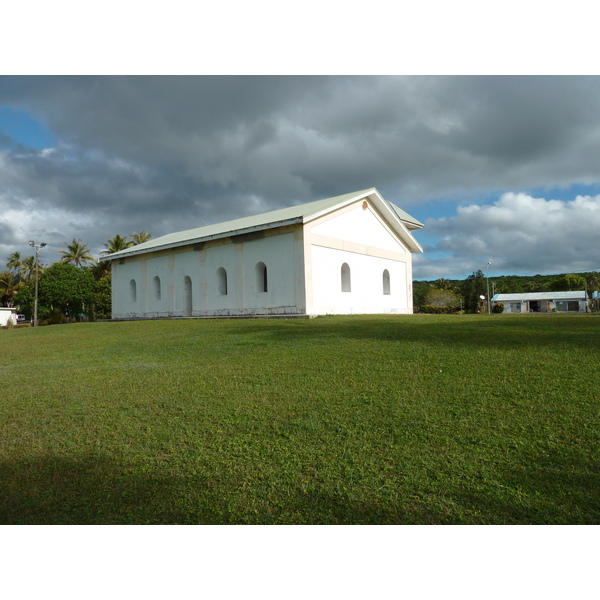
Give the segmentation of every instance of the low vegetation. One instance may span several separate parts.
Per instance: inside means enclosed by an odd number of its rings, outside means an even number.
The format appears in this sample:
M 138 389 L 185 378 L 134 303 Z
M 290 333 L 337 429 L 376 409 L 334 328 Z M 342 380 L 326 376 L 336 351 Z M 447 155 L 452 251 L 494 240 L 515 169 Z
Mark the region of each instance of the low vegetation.
M 589 293 L 600 290 L 600 273 L 595 271 L 578 274 L 521 276 L 512 275 L 487 277 L 483 271 L 479 270 L 474 272 L 464 280 L 438 279 L 434 281 L 413 281 L 413 298 L 416 312 L 429 313 L 449 313 L 461 311 L 474 312 L 487 312 L 481 296 L 490 297 L 497 293 L 513 293 L 575 291 L 585 290 Z M 593 304 L 593 308 L 597 309 L 597 304 Z
M 0 524 L 139 524 L 144 523 L 249 524 L 600 524 L 600 317 L 593 315 L 417 315 L 413 316 L 323 317 L 311 320 L 180 320 L 116 323 L 82 323 L 1 331 L 0 371 L 4 383 L 0 413 Z

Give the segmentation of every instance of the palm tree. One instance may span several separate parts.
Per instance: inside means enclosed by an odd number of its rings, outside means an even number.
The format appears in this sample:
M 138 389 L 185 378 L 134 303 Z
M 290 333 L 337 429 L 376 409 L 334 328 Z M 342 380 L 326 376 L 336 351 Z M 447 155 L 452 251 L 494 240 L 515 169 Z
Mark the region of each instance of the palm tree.
M 454 291 L 455 286 L 453 282 L 444 278 L 441 278 L 433 282 L 433 287 L 440 290 L 449 291 Z
M 600 290 L 600 274 L 596 272 L 592 272 L 587 281 L 587 289 L 591 292 Z
M 150 240 L 152 236 L 152 234 L 143 231 L 138 233 L 134 232 L 130 237 L 133 243 L 132 245 L 138 245 L 146 242 Z
M 20 273 L 22 266 L 22 261 L 20 256 L 20 252 L 13 252 L 9 257 L 7 264 L 8 269 L 12 270 L 16 273 Z
M 0 298 L 5 302 L 7 307 L 12 307 L 13 303 L 13 298 L 18 289 L 24 285 L 24 283 L 18 275 L 11 271 L 5 271 L 0 274 Z
M 29 256 L 22 260 L 21 270 L 22 272 L 22 277 L 27 280 L 31 279 L 35 274 L 36 267 L 35 262 L 35 256 Z M 39 272 L 43 272 L 44 267 L 40 264 L 38 264 Z
M 94 260 L 87 247 L 87 244 L 83 244 L 81 240 L 77 240 L 73 239 L 71 244 L 64 243 L 67 247 L 68 251 L 57 251 L 64 255 L 60 262 L 64 264 L 75 264 L 75 266 L 79 267 L 85 264 L 89 261 L 93 261 Z
M 93 265 L 89 268 L 96 281 L 98 281 L 103 278 L 111 274 L 111 266 L 110 261 L 94 260 Z
M 104 245 L 107 249 L 107 252 L 110 254 L 126 249 L 134 245 L 134 241 L 128 241 L 127 238 L 118 234 L 113 237 L 109 238 Z

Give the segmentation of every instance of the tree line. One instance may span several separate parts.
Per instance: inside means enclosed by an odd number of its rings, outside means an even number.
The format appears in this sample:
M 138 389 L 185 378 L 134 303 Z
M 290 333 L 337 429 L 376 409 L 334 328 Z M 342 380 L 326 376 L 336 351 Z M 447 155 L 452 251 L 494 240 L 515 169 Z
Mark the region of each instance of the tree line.
M 481 295 L 488 299 L 488 286 L 490 299 L 497 293 L 510 293 L 574 291 L 585 290 L 589 293 L 600 290 L 600 273 L 595 271 L 577 274 L 572 274 L 521 276 L 514 275 L 493 277 L 488 279 L 482 271 L 477 270 L 463 280 L 438 279 L 431 281 L 413 281 L 413 301 L 416 312 L 457 312 L 461 310 L 468 312 L 477 312 L 482 310 Z
M 104 245 L 106 249 L 97 260 L 93 257 L 87 245 L 80 240 L 73 239 L 71 243 L 65 243 L 66 249 L 57 251 L 63 256 L 59 261 L 49 266 L 39 263 L 37 267 L 38 279 L 38 320 L 40 324 L 66 322 L 83 318 L 94 319 L 111 318 L 111 276 L 110 261 L 102 260 L 103 256 L 143 243 L 152 238 L 151 234 L 142 231 L 128 236 L 116 235 L 108 239 Z M 13 252 L 8 258 L 5 271 L 0 272 L 0 299 L 2 306 L 14 307 L 30 321 L 33 317 L 35 297 L 36 262 L 34 256 L 21 257 L 21 252 Z
M 40 323 L 63 322 L 84 317 L 95 319 L 111 318 L 111 279 L 110 262 L 101 260 L 103 255 L 113 253 L 148 241 L 153 235 L 142 231 L 128 236 L 116 235 L 108 239 L 104 245 L 106 249 L 97 260 L 92 256 L 87 245 L 80 240 L 73 239 L 71 243 L 65 243 L 66 249 L 58 251 L 62 258 L 50 266 L 38 264 L 38 318 Z M 477 312 L 483 309 L 480 297 L 488 298 L 488 286 L 490 299 L 495 293 L 510 293 L 585 290 L 589 293 L 600 290 L 600 273 L 594 271 L 578 274 L 520 276 L 514 275 L 486 278 L 482 270 L 477 270 L 463 280 L 439 279 L 431 281 L 413 281 L 413 301 L 416 312 Z M 2 306 L 14 307 L 27 318 L 31 319 L 34 311 L 36 266 L 34 256 L 21 257 L 20 252 L 13 252 L 8 258 L 6 269 L 0 273 L 0 300 Z

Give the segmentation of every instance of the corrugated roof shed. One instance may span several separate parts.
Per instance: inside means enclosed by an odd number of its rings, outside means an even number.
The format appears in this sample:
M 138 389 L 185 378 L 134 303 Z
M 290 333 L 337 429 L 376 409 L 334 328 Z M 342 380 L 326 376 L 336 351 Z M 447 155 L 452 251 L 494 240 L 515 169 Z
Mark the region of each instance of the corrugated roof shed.
M 517 301 L 554 300 L 586 300 L 586 295 L 585 291 L 564 291 L 562 292 L 540 292 L 520 293 L 496 294 L 492 299 L 493 302 Z

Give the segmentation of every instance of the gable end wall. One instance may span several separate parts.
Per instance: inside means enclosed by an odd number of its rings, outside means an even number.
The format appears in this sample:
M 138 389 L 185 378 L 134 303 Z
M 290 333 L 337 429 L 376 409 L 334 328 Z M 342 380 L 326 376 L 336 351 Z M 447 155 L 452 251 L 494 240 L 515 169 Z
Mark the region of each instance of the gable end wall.
M 325 314 L 409 314 L 413 313 L 412 294 L 412 257 L 407 248 L 382 217 L 370 201 L 362 199 L 305 226 L 305 255 L 307 290 L 307 312 L 314 315 Z M 348 265 L 350 273 L 350 291 L 343 291 L 341 269 L 344 264 Z M 385 277 L 389 283 L 386 290 Z

